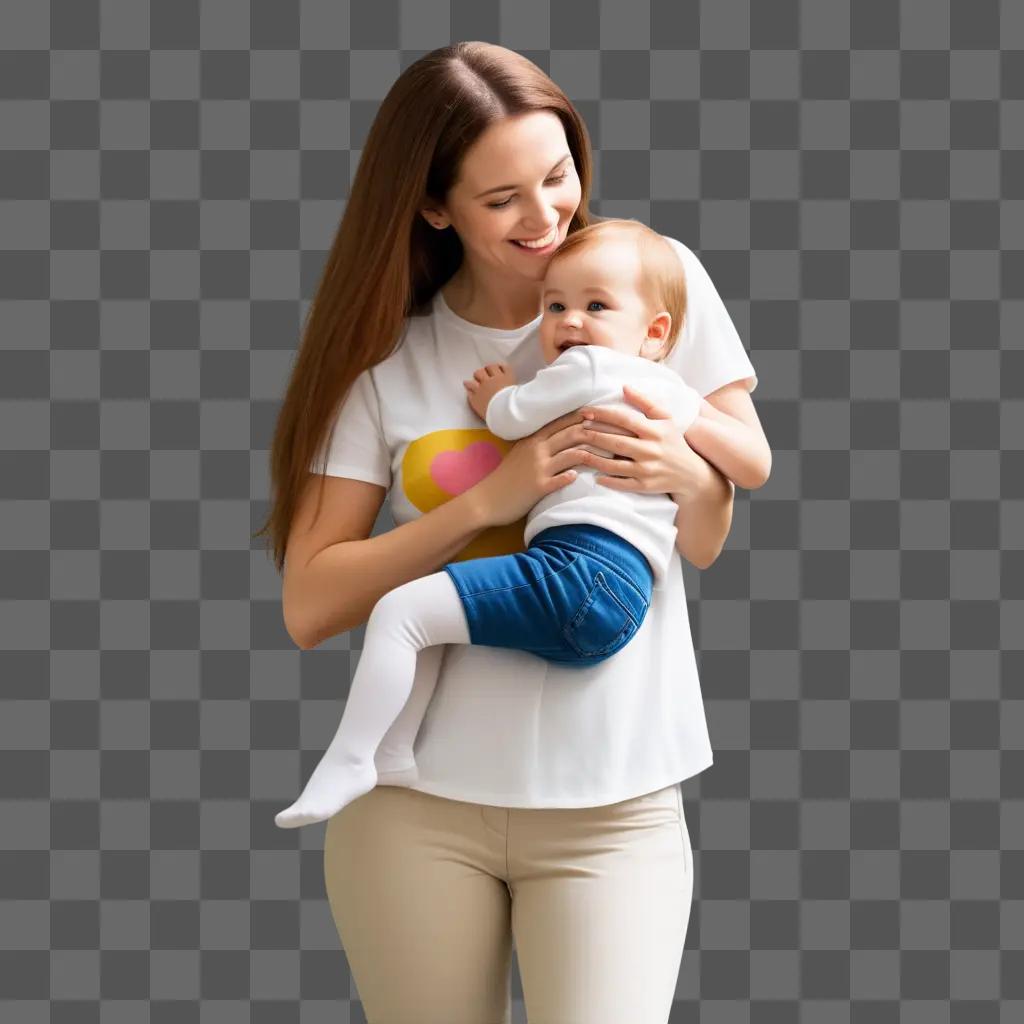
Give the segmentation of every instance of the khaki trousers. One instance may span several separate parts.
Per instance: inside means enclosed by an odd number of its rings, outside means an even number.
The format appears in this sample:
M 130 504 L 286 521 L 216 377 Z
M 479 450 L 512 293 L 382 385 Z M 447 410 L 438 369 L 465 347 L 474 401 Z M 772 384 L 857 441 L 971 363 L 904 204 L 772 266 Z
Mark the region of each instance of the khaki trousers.
M 692 899 L 693 859 L 679 784 L 611 805 L 568 809 L 499 807 L 449 799 L 398 786 L 378 786 L 328 819 L 324 852 L 325 883 L 330 907 L 369 1024 L 506 1024 L 510 1021 L 511 953 L 515 944 L 529 1024 L 667 1024 L 676 986 Z

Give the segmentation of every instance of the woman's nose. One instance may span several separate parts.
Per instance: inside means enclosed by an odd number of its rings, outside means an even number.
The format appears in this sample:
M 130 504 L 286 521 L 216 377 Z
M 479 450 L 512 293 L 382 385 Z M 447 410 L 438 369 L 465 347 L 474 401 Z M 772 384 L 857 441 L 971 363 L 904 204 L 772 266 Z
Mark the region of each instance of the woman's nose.
M 535 231 L 538 237 L 549 231 L 558 224 L 559 218 L 556 210 L 550 208 L 548 203 L 538 200 L 526 224 L 530 226 L 525 229 Z

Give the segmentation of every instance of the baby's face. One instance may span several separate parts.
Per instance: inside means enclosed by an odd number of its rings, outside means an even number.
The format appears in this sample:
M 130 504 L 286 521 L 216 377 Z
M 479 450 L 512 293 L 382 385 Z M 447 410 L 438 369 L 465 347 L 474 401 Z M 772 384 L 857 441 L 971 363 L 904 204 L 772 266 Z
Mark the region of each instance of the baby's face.
M 600 346 L 651 359 L 656 355 L 670 328 L 672 317 L 665 311 L 650 311 L 637 288 L 641 264 L 632 242 L 607 241 L 581 250 L 551 263 L 543 285 L 540 338 L 545 364 L 553 362 L 572 343 Z

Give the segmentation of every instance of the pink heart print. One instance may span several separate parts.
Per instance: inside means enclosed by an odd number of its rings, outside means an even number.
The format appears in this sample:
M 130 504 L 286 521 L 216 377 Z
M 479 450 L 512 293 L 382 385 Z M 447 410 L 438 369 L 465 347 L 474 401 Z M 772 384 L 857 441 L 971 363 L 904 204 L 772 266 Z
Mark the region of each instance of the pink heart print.
M 451 450 L 440 452 L 430 462 L 430 476 L 441 489 L 453 496 L 459 495 L 474 485 L 497 467 L 502 460 L 502 455 L 493 443 L 486 441 L 477 441 L 460 450 Z

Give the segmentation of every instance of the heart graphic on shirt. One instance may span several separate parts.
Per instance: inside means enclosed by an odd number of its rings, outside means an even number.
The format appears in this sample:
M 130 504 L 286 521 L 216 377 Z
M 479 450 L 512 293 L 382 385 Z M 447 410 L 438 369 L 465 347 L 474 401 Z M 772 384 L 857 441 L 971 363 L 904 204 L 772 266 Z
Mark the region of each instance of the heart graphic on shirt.
M 497 468 L 514 443 L 498 437 L 485 428 L 436 430 L 421 436 L 409 442 L 401 463 L 401 487 L 410 504 L 424 514 L 467 491 Z M 505 554 L 526 550 L 522 535 L 527 521 L 525 516 L 511 523 L 485 529 L 449 560 L 454 561 Z
M 442 451 L 434 456 L 430 464 L 430 474 L 435 483 L 450 495 L 454 496 L 463 493 L 493 471 L 502 462 L 502 455 L 493 444 L 487 441 L 477 441 L 462 449 Z

